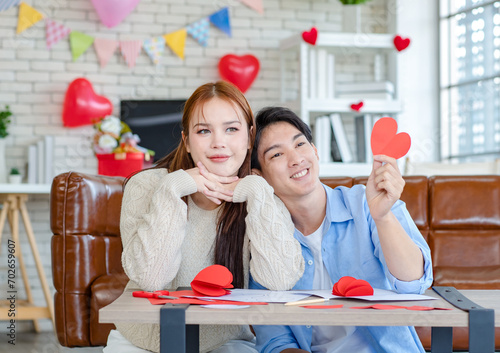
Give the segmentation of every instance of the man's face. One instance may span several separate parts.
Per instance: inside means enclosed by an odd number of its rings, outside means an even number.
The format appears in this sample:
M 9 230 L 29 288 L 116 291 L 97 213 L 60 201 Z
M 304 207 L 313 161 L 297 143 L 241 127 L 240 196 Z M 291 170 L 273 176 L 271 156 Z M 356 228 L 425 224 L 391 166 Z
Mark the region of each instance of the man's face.
M 262 169 L 262 175 L 266 180 L 275 190 L 275 194 L 283 200 L 290 199 L 306 195 L 312 192 L 319 182 L 319 167 L 318 162 L 319 158 L 315 146 L 308 142 L 306 138 L 297 128 L 290 124 L 285 122 L 279 122 L 271 125 L 263 130 L 257 152 L 259 161 Z

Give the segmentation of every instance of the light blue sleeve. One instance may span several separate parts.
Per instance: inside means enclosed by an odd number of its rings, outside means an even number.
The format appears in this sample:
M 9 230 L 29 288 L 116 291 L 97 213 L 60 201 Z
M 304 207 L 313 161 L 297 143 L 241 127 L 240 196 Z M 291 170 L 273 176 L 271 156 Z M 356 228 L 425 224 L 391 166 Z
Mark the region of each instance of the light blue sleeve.
M 370 217 L 372 233 L 372 239 L 375 245 L 377 254 L 383 264 L 386 275 L 393 288 L 399 293 L 416 293 L 421 294 L 432 285 L 433 279 L 432 261 L 431 260 L 430 248 L 418 229 L 410 215 L 403 201 L 397 201 L 391 210 L 412 240 L 420 249 L 422 253 L 424 261 L 424 274 L 420 279 L 408 282 L 399 280 L 391 274 L 387 267 L 385 259 L 381 250 L 378 235 L 374 221 Z

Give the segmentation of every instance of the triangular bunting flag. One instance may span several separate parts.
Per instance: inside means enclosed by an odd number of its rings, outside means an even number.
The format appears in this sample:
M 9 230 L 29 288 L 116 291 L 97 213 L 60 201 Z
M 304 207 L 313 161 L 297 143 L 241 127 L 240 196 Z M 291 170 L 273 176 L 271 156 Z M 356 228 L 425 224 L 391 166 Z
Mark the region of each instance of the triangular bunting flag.
M 204 18 L 200 20 L 187 26 L 186 29 L 187 33 L 191 36 L 196 40 L 197 40 L 200 45 L 205 46 L 207 45 L 209 28 L 209 22 L 208 18 Z
M 71 31 L 69 28 L 50 19 L 46 19 L 46 44 L 48 49 L 51 49 L 51 47 L 62 39 L 68 36 Z
M 179 56 L 182 59 L 184 59 L 184 51 L 186 38 L 187 34 L 187 30 L 186 29 L 182 29 L 165 35 L 164 36 L 165 41 L 175 54 Z
M 118 46 L 118 41 L 114 40 L 99 38 L 94 39 L 94 47 L 96 51 L 101 67 L 105 67 L 107 64 L 110 58 L 114 53 Z
M 164 52 L 165 46 L 165 39 L 162 35 L 158 37 L 151 38 L 144 40 L 143 45 L 143 47 L 146 52 L 154 63 L 157 64 L 159 63 L 161 57 Z
M 14 6 L 19 4 L 20 0 L 0 0 L 0 12 L 3 11 L 7 10 Z
M 23 2 L 19 5 L 19 12 L 17 28 L 17 34 L 18 34 L 29 28 L 38 22 L 43 19 L 43 15 L 39 12 L 30 6 Z
M 120 42 L 120 49 L 122 54 L 126 61 L 128 66 L 131 68 L 135 66 L 136 60 L 140 53 L 142 45 L 142 42 L 139 40 L 135 41 L 124 41 Z
M 231 30 L 229 18 L 229 14 L 228 7 L 226 7 L 215 13 L 209 16 L 210 22 L 224 32 L 230 37 L 231 37 Z
M 70 40 L 70 45 L 72 53 L 73 61 L 75 61 L 93 44 L 94 38 L 90 36 L 80 32 L 72 31 L 69 36 Z
M 261 14 L 263 14 L 264 13 L 262 0 L 240 0 L 242 3 L 253 9 Z

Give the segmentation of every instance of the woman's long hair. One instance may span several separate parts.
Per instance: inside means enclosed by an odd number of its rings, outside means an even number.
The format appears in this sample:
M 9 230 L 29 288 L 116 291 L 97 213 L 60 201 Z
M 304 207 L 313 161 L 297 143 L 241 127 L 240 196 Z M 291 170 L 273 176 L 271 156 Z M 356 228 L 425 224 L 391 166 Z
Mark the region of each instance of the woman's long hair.
M 235 288 L 244 288 L 243 253 L 244 238 L 246 230 L 245 218 L 247 214 L 246 203 L 240 203 L 224 202 L 219 212 L 217 224 L 217 233 L 215 247 L 215 263 L 226 266 L 233 275 L 233 284 Z M 236 108 L 240 109 L 248 126 L 250 146 L 244 161 L 238 172 L 238 177 L 242 178 L 250 174 L 251 170 L 250 164 L 251 152 L 255 135 L 255 120 L 250 105 L 242 93 L 233 85 L 224 81 L 204 84 L 197 89 L 185 103 L 182 120 L 182 128 L 187 142 L 189 135 L 189 126 L 193 113 L 197 107 L 201 107 L 206 102 L 215 97 L 229 102 Z M 155 168 L 166 168 L 171 172 L 181 169 L 186 170 L 196 167 L 186 148 L 185 143 L 181 140 L 177 148 L 158 162 Z

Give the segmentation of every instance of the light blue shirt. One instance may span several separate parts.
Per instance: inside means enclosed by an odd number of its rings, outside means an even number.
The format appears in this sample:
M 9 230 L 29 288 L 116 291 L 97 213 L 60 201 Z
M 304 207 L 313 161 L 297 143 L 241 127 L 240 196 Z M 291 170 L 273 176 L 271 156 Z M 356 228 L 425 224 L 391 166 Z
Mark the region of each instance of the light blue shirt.
M 323 262 L 334 284 L 343 276 L 350 276 L 368 281 L 372 287 L 391 290 L 401 293 L 422 293 L 431 286 L 433 280 L 430 250 L 402 201 L 397 201 L 391 210 L 416 245 L 421 249 L 424 259 L 424 275 L 420 279 L 409 282 L 400 281 L 389 272 L 381 247 L 375 223 L 370 214 L 363 185 L 356 185 L 351 188 L 339 187 L 333 189 L 323 184 L 327 194 L 326 227 L 321 249 Z M 411 352 L 425 352 L 413 327 L 395 326 L 373 327 L 357 327 L 356 331 L 365 338 L 376 353 Z M 312 326 L 253 326 L 257 336 L 257 348 L 259 352 L 278 353 L 287 348 L 300 348 L 310 352 L 312 332 Z M 305 271 L 293 289 L 311 289 L 313 284 L 315 262 L 310 250 L 299 238 L 297 229 L 295 236 L 301 243 L 305 264 Z M 264 288 L 250 278 L 250 288 Z

